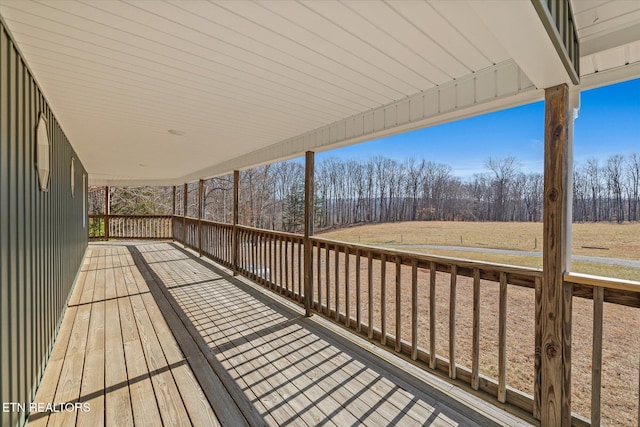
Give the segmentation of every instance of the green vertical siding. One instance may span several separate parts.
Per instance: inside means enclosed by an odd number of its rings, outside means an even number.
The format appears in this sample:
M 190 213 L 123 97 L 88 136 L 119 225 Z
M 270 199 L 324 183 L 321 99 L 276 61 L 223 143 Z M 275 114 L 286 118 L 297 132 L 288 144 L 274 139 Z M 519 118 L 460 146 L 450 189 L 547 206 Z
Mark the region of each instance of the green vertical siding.
M 53 344 L 67 300 L 87 246 L 87 231 L 83 224 L 83 176 L 86 171 L 63 132 L 5 28 L 0 20 L 0 383 L 0 403 L 14 402 L 28 405 L 33 399 Z M 41 113 L 47 118 L 51 150 L 49 191 L 41 192 L 35 163 L 36 153 L 36 127 Z M 0 412 L 0 426 L 24 425 L 26 414 L 21 412 Z M 75 158 L 75 198 L 71 194 L 71 158 Z

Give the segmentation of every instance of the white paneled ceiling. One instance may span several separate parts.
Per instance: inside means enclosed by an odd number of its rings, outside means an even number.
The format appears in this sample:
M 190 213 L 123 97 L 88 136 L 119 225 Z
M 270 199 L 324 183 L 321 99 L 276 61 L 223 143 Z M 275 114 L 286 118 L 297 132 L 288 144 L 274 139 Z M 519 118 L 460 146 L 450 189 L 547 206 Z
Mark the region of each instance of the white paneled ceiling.
M 58 119 L 95 184 L 174 184 L 303 153 L 307 149 L 320 150 L 385 134 L 454 119 L 540 98 L 537 86 L 568 81 L 567 77 L 538 66 L 555 61 L 550 49 L 538 42 L 545 34 L 529 0 L 456 1 L 374 0 L 245 1 L 167 0 L 0 0 L 0 12 Z M 573 1 L 580 36 L 594 49 L 582 63 L 587 74 L 619 67 L 619 54 L 607 50 L 622 48 L 625 62 L 638 62 L 638 36 L 625 43 L 619 38 L 599 50 L 602 39 L 628 30 L 640 22 L 640 1 Z M 520 31 L 507 43 L 504 36 L 515 28 Z M 526 61 L 516 48 L 532 52 Z M 492 18 L 495 13 L 503 14 L 495 25 Z M 509 12 L 500 12 L 509 3 Z

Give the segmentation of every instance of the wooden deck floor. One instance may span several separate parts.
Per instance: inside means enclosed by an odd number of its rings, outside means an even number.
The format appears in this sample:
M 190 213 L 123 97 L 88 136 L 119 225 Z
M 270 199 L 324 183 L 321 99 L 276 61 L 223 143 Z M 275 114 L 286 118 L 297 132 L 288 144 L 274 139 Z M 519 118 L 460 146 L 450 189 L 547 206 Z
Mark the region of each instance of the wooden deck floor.
M 227 271 L 202 260 L 174 243 L 115 243 L 91 245 L 74 291 L 41 386 L 35 402 L 85 402 L 91 407 L 89 412 L 33 413 L 29 420 L 36 425 L 148 425 L 152 426 L 267 425 L 362 425 L 480 425 L 528 425 L 523 421 L 464 392 L 343 331 L 317 316 L 305 318 L 300 310 L 246 280 L 231 277 Z

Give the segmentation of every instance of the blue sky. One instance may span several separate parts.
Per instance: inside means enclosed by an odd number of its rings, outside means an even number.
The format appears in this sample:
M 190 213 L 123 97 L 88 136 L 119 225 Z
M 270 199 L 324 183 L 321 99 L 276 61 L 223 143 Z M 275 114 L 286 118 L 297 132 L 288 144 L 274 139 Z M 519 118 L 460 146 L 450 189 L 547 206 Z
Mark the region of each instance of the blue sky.
M 524 172 L 543 172 L 543 158 L 544 102 L 538 102 L 522 106 L 454 122 L 409 132 L 317 154 L 318 162 L 327 157 L 349 158 L 361 161 L 379 155 L 402 161 L 412 157 L 450 165 L 455 176 L 466 177 L 487 171 L 483 164 L 490 157 L 499 157 L 515 156 Z M 605 161 L 609 155 L 640 152 L 640 79 L 582 92 L 579 118 L 575 121 L 574 162 L 581 163 L 592 156 Z

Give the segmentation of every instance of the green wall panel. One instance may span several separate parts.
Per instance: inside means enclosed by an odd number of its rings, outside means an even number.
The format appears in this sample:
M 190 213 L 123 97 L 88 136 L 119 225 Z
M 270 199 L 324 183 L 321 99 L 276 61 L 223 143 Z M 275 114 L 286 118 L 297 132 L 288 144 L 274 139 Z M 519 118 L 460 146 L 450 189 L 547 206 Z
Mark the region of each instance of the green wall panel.
M 85 170 L 15 46 L 4 26 L 0 20 L 0 384 L 0 403 L 14 402 L 28 405 L 33 400 L 54 341 L 67 301 L 87 247 L 87 231 L 83 223 L 83 197 L 87 194 L 83 190 Z M 36 166 L 36 127 L 41 114 L 48 119 L 48 134 L 51 145 L 49 191 L 41 191 Z M 22 412 L 0 412 L 0 426 L 24 425 L 26 414 Z M 71 159 L 75 157 L 75 197 L 71 193 Z

